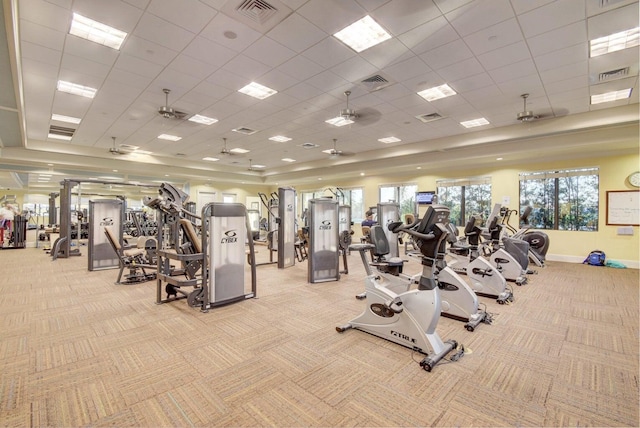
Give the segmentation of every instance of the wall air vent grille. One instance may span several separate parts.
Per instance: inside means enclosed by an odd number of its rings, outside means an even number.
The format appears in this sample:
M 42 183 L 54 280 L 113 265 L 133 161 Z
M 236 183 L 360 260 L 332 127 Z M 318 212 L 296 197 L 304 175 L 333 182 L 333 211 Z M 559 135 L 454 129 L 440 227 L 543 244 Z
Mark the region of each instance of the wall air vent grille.
M 415 116 L 418 119 L 424 123 L 426 123 L 438 120 L 443 118 L 444 117 L 437 113 L 430 113 L 432 114 L 427 114 Z
M 598 79 L 600 82 L 612 80 L 625 77 L 629 75 L 629 67 L 624 67 L 626 68 L 615 69 L 617 70 L 612 70 L 600 73 L 598 77 Z

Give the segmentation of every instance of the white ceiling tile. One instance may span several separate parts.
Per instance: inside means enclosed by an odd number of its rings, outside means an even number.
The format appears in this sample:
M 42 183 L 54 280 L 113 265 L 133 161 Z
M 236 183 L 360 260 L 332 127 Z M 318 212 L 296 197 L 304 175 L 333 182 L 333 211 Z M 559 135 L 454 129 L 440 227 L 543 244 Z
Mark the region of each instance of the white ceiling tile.
M 177 2 L 173 0 L 152 0 L 147 9 L 147 11 L 192 33 L 199 33 L 211 20 L 217 13 L 217 11 L 197 0 L 181 0 Z
M 154 78 L 156 76 L 161 72 L 163 68 L 162 66 L 136 57 L 121 53 L 113 68 L 130 72 L 142 76 Z
M 436 86 L 447 83 L 438 73 L 434 72 L 430 72 L 423 75 L 419 75 L 413 78 L 409 79 L 402 79 L 401 85 L 405 86 L 409 91 L 413 93 Z
M 399 35 L 439 16 L 440 12 L 431 0 L 407 0 L 402 2 L 395 1 L 391 1 L 372 12 L 371 15 L 380 25 L 393 35 Z
M 545 5 L 552 2 L 557 0 L 511 0 L 511 3 L 516 13 L 516 15 L 520 15 L 527 12 Z
M 535 66 L 531 59 L 526 60 L 522 61 L 492 70 L 488 71 L 489 74 L 496 83 L 500 83 L 537 73 Z
M 325 0 L 321 2 L 308 2 L 303 6 L 297 10 L 299 14 L 328 34 L 333 34 L 354 22 L 360 19 L 366 15 L 366 10 L 355 2 L 338 0 Z
M 262 85 L 266 86 L 281 92 L 286 89 L 298 83 L 297 81 L 293 79 L 289 76 L 283 73 L 278 70 L 272 70 L 261 76 L 259 80 Z
M 150 14 L 144 14 L 135 29 L 133 34 L 149 41 L 154 41 L 165 47 L 175 51 L 180 51 L 185 48 L 194 37 L 194 34 L 176 25 Z
M 639 26 L 639 2 L 635 2 L 630 5 L 609 11 L 608 12 L 593 16 L 588 19 L 588 37 L 590 40 L 626 30 L 635 28 Z
M 31 43 L 23 41 L 21 44 L 22 57 L 32 59 L 36 61 L 48 64 L 57 68 L 60 64 L 62 54 L 60 51 L 52 49 L 36 44 Z
M 168 68 L 193 77 L 199 80 L 203 80 L 211 74 L 214 69 L 211 65 L 187 55 L 180 54 L 169 64 Z
M 319 89 L 325 92 L 329 92 L 344 85 L 348 85 L 350 81 L 348 81 L 343 78 L 332 72 L 327 70 L 312 77 L 306 80 L 306 83 Z
M 450 12 L 453 10 L 463 6 L 468 3 L 474 0 L 434 0 L 434 2 L 443 14 Z
M 544 93 L 544 88 L 538 74 L 530 74 L 530 75 L 508 80 L 497 84 L 504 95 L 509 99 L 516 100 L 521 94 L 526 93 L 537 95 Z
M 199 60 L 207 63 L 217 68 L 222 66 L 238 54 L 237 52 L 220 45 L 217 43 L 203 37 L 198 36 L 184 49 L 183 53 Z
M 521 26 L 526 37 L 532 37 L 558 28 L 562 26 L 586 19 L 584 0 L 576 0 L 564 1 L 562 0 L 553 2 L 523 14 L 518 17 Z
M 323 91 L 315 87 L 303 82 L 291 87 L 284 91 L 287 94 L 291 96 L 300 100 L 307 100 L 311 98 L 319 95 L 325 91 Z M 314 105 L 313 110 L 318 109 L 321 107 L 315 107 Z M 308 106 L 305 108 L 309 108 L 312 106 Z
M 131 56 L 134 56 L 147 61 L 164 66 L 168 64 L 179 54 L 176 50 L 168 49 L 166 47 L 140 37 L 131 34 L 125 41 L 121 49 L 121 52 Z
M 267 33 L 268 37 L 274 40 L 292 50 L 299 53 L 305 50 L 319 42 L 329 35 L 297 13 L 293 13 L 284 20 L 283 22 Z
M 464 92 L 470 91 L 489 86 L 494 85 L 494 83 L 490 76 L 486 73 L 483 73 L 475 75 L 466 78 L 449 82 L 449 86 L 451 87 L 459 93 Z
M 248 80 L 246 83 L 250 83 L 250 81 L 254 81 L 269 70 L 269 67 L 250 58 L 243 55 L 239 55 L 234 58 L 224 65 L 223 69 L 235 74 Z
M 634 76 L 629 78 L 610 81 L 602 83 L 596 85 L 592 85 L 589 87 L 590 95 L 602 94 L 608 92 L 612 91 L 625 89 L 629 88 L 633 88 L 637 81 L 637 77 Z M 637 98 L 637 94 L 635 97 Z
M 406 46 L 416 54 L 420 54 L 459 39 L 459 37 L 453 28 L 444 17 L 439 17 L 431 21 L 425 23 L 405 33 L 398 36 L 398 39 Z
M 548 94 L 549 100 L 552 106 L 559 105 L 566 101 L 579 99 L 582 100 L 589 100 L 589 88 L 585 87 L 567 91 L 559 92 L 552 94 Z
M 582 61 L 577 63 L 573 63 L 548 70 L 542 71 L 540 73 L 541 80 L 545 85 L 567 79 L 579 76 L 587 76 L 589 72 L 588 61 Z
M 303 56 L 325 67 L 331 67 L 354 56 L 355 52 L 348 48 L 333 37 L 328 37 L 304 52 L 302 54 Z
M 349 82 L 359 82 L 363 79 L 368 77 L 376 72 L 378 69 L 368 62 L 358 56 L 354 56 L 346 61 L 331 68 L 331 71 Z
M 95 43 L 88 41 L 72 35 L 68 35 L 66 39 L 65 48 L 65 53 L 83 58 L 84 59 L 110 66 L 115 62 L 118 56 L 119 52 L 111 48 Z
M 478 59 L 482 65 L 486 70 L 490 70 L 502 67 L 513 63 L 522 61 L 531 58 L 529 51 L 525 42 L 521 41 L 511 45 L 500 48 L 478 56 Z
M 277 42 L 267 37 L 261 37 L 244 51 L 243 54 L 251 58 L 271 67 L 276 67 L 290 59 L 296 55 L 294 51 L 283 46 Z
M 21 20 L 20 25 L 20 37 L 21 41 L 31 42 L 51 49 L 62 50 L 66 37 L 66 31 L 58 31 L 45 26 L 41 25 L 25 20 Z
M 640 52 L 638 49 L 626 49 L 624 50 L 615 52 L 610 54 L 589 58 L 588 63 L 588 67 L 592 80 L 593 78 L 596 83 L 598 80 L 597 74 L 618 69 L 629 67 L 628 76 L 638 75 L 638 69 L 640 65 L 640 60 L 639 56 Z
M 397 39 L 389 39 L 360 53 L 360 56 L 372 64 L 380 69 L 395 63 L 400 62 L 409 57 L 407 54 L 411 54 L 407 47 Z
M 67 33 L 70 27 L 72 16 L 71 11 L 48 2 L 44 2 L 37 0 L 22 0 L 20 3 L 20 16 L 21 20 L 26 20 L 31 22 L 60 32 Z
M 419 57 L 414 56 L 404 61 L 385 68 L 382 71 L 397 82 L 401 82 L 407 79 L 433 72 Z
M 540 72 L 560 67 L 561 66 L 584 61 L 588 54 L 588 46 L 584 43 L 557 50 L 534 58 L 536 66 Z
M 514 17 L 514 13 L 508 0 L 492 0 L 489 2 L 474 2 L 466 4 L 446 14 L 446 18 L 461 36 L 466 36 Z
M 454 81 L 482 73 L 485 71 L 482 65 L 474 58 L 469 58 L 469 59 L 450 65 L 435 71 L 447 81 Z
M 502 106 L 508 100 L 497 85 L 493 85 L 484 87 L 467 92 L 462 95 L 469 103 L 479 109 L 482 108 L 489 108 L 497 106 Z
M 211 21 L 202 31 L 200 35 L 221 45 L 237 52 L 241 52 L 261 37 L 260 33 L 220 12 Z
M 545 90 L 551 93 L 583 88 L 589 86 L 589 82 L 588 75 L 585 73 L 584 75 L 578 76 L 563 80 L 561 80 L 551 83 L 547 83 L 545 86 Z
M 251 82 L 247 80 L 247 78 L 239 75 L 233 71 L 224 69 L 218 69 L 207 78 L 206 81 L 215 85 L 219 85 L 232 90 L 232 93 L 238 90 Z
M 301 55 L 298 55 L 278 67 L 279 70 L 288 75 L 289 75 L 298 80 L 304 80 L 323 71 L 323 67 L 317 63 L 308 59 Z
M 92 87 L 99 87 L 104 79 L 108 74 L 111 68 L 111 66 L 88 60 L 84 58 L 69 54 L 62 54 L 61 70 L 82 70 L 84 75 L 96 77 L 98 79 L 91 79 L 94 83 L 98 83 L 100 85 Z M 86 85 L 89 85 L 87 81 Z
M 442 46 L 419 55 L 422 60 L 430 67 L 433 69 L 439 69 L 458 62 L 471 58 L 473 55 L 461 39 L 455 41 Z
M 587 30 L 585 21 L 579 21 L 528 39 L 527 43 L 533 55 L 537 56 L 567 47 L 587 42 Z
M 523 40 L 522 32 L 515 18 L 513 18 L 479 31 L 463 38 L 465 42 L 476 56 L 506 46 L 510 45 Z
M 617 0 L 606 2 L 602 2 L 602 0 L 586 0 L 587 16 L 591 17 L 592 16 L 601 14 L 610 10 L 616 9 L 631 4 L 637 3 L 639 0 Z M 601 3 L 605 3 L 604 5 Z
M 113 0 L 106 2 L 99 0 L 75 0 L 73 3 L 73 11 L 79 14 L 102 23 L 113 27 L 130 34 L 139 21 L 143 11 L 127 3 L 117 0 Z
M 140 9 L 144 10 L 147 6 L 149 4 L 150 0 L 122 0 Z M 206 0 L 202 0 L 205 2 L 206 2 Z

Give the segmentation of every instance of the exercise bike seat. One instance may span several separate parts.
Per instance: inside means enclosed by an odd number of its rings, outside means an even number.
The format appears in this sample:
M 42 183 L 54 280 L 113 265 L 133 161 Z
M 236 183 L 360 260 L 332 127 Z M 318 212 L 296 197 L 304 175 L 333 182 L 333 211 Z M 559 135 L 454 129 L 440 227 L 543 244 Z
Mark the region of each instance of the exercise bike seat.
M 373 225 L 371 228 L 370 237 L 373 247 L 373 251 L 375 258 L 371 265 L 376 266 L 381 272 L 390 273 L 397 276 L 402 273 L 404 262 L 404 260 L 398 257 L 394 257 L 386 258 L 390 251 L 389 242 L 382 226 L 378 225 Z

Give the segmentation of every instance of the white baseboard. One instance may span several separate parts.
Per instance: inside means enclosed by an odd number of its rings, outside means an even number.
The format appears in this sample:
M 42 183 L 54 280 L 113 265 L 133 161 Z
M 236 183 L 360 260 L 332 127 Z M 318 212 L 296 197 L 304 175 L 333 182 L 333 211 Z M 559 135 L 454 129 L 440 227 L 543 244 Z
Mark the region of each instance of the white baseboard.
M 570 263 L 583 263 L 585 257 L 581 256 L 572 256 L 562 255 L 546 254 L 546 260 L 553 261 L 565 262 Z M 627 268 L 640 269 L 640 261 L 636 260 L 623 260 L 613 259 L 625 265 Z

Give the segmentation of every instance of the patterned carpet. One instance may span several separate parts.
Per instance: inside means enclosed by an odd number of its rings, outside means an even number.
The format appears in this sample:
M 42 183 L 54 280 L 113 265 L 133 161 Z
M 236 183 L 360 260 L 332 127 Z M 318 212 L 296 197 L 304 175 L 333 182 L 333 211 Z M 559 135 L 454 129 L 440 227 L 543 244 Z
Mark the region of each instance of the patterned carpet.
M 85 247 L 82 256 L 54 261 L 39 248 L 0 251 L 0 337 L 0 425 L 20 427 L 131 426 L 141 427 L 246 426 L 304 427 L 311 426 L 639 426 L 639 271 L 552 262 L 523 286 L 514 286 L 515 303 L 503 306 L 488 298 L 479 299 L 495 317 L 493 325 L 480 325 L 474 333 L 464 330 L 462 322 L 441 318 L 437 330 L 441 338 L 460 341 L 469 352 L 458 362 L 443 361 L 429 374 L 416 363 L 422 358 L 408 349 L 357 330 L 337 334 L 335 327 L 359 315 L 367 303 L 353 298 L 364 288 L 364 271 L 357 252 L 349 256 L 349 273 L 336 282 L 308 284 L 306 262 L 281 271 L 274 264 L 257 267 L 258 297 L 203 313 L 188 306 L 185 300 L 155 305 L 156 281 L 132 285 L 116 285 L 117 270 L 88 272 Z M 404 271 L 411 273 L 421 270 L 413 260 Z

